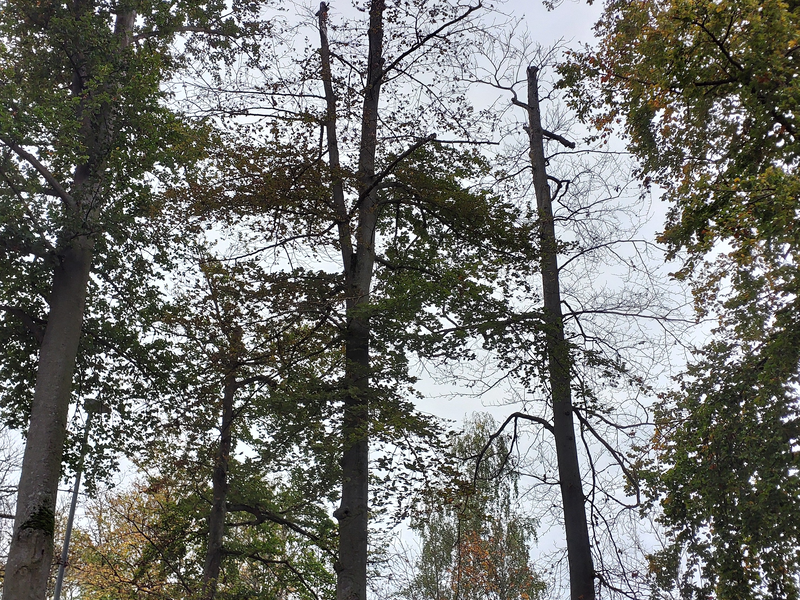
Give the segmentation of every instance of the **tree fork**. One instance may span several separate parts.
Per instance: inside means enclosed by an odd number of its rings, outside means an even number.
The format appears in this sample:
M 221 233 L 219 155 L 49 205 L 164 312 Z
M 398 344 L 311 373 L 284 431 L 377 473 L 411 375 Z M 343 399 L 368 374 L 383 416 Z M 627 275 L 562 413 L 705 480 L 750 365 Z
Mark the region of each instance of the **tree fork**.
M 528 96 L 527 106 L 529 143 L 540 229 L 540 262 L 542 278 L 547 358 L 553 406 L 553 433 L 555 440 L 566 536 L 572 600 L 595 600 L 594 571 L 575 435 L 571 391 L 571 361 L 569 348 L 564 333 L 557 255 L 557 247 L 551 197 L 546 168 L 538 92 L 538 67 L 530 66 L 527 70 Z
M 383 24 L 384 0 L 373 0 L 370 4 L 368 38 L 369 52 L 362 114 L 358 168 L 358 219 L 353 238 L 349 228 L 349 212 L 344 202 L 336 127 L 336 99 L 333 91 L 327 30 L 328 3 L 322 2 L 318 13 L 321 43 L 322 77 L 327 103 L 326 127 L 333 187 L 332 193 L 342 254 L 346 291 L 347 328 L 344 335 L 346 366 L 343 387 L 347 390 L 344 400 L 342 432 L 342 502 L 333 515 L 339 521 L 339 556 L 336 564 L 337 584 L 336 600 L 366 600 L 367 584 L 368 516 L 368 453 L 370 353 L 369 346 L 371 332 L 368 315 L 362 311 L 369 302 L 375 259 L 374 241 L 377 218 L 377 191 L 375 169 L 379 99 L 383 75 Z

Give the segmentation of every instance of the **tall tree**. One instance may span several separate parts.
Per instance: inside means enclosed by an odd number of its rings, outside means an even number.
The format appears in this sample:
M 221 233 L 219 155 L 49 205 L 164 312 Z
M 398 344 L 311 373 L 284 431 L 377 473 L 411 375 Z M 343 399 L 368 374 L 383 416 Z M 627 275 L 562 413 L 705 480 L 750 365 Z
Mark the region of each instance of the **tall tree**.
M 439 65 L 449 53 L 469 52 L 466 38 L 479 8 L 444 2 L 390 6 L 372 1 L 366 24 L 356 20 L 330 29 L 336 33 L 369 30 L 356 40 L 329 38 L 330 7 L 324 3 L 316 16 L 321 51 L 310 54 L 295 77 L 289 75 L 299 59 L 293 51 L 285 69 L 260 68 L 253 89 L 237 92 L 236 112 L 253 117 L 253 123 L 233 125 L 242 144 L 241 168 L 231 180 L 250 181 L 239 193 L 221 195 L 216 204 L 236 205 L 247 218 L 259 221 L 270 236 L 262 252 L 285 252 L 290 261 L 322 260 L 332 276 L 329 322 L 336 327 L 346 361 L 339 368 L 334 403 L 339 411 L 342 498 L 335 514 L 339 521 L 338 597 L 364 599 L 367 583 L 369 439 L 397 443 L 408 429 L 426 427 L 403 394 L 410 381 L 408 363 L 411 352 L 444 355 L 465 354 L 463 340 L 491 321 L 508 317 L 504 301 L 492 297 L 494 281 L 506 276 L 512 262 L 523 271 L 535 264 L 529 226 L 520 225 L 520 211 L 479 184 L 490 168 L 474 151 L 456 151 L 434 140 L 431 129 L 453 132 L 457 142 L 471 142 L 471 125 L 481 118 L 470 113 L 458 93 L 451 93 L 451 79 L 438 74 L 426 84 L 414 78 Z M 227 102 L 225 85 L 206 91 Z M 404 101 L 409 94 L 418 99 L 430 94 L 425 105 Z M 381 91 L 390 84 L 394 93 L 386 101 Z M 384 28 L 395 33 L 384 48 Z M 442 327 L 449 318 L 459 321 L 457 328 Z M 411 93 L 398 83 L 412 81 Z
M 10 192 L 19 193 L 21 206 L 27 206 L 30 196 L 51 192 L 60 204 L 52 206 L 58 216 L 60 231 L 39 234 L 39 242 L 51 249 L 52 281 L 46 327 L 43 332 L 19 490 L 14 534 L 6 570 L 4 593 L 5 598 L 43 598 L 52 560 L 54 509 L 75 363 L 82 323 L 97 224 L 102 201 L 109 188 L 104 172 L 118 137 L 115 123 L 119 117 L 112 98 L 124 90 L 136 13 L 133 7 L 118 11 L 111 29 L 107 23 L 110 15 L 97 15 L 93 6 L 81 2 L 66 10 L 60 6 L 13 3 L 3 11 L 6 36 L 16 36 L 16 41 L 3 55 L 10 90 L 3 99 L 12 118 L 5 120 L 1 139 L 5 149 L 5 180 Z M 58 164 L 43 165 L 36 154 L 49 152 L 50 147 L 67 147 Z M 38 105 L 50 123 L 38 123 L 28 107 Z M 52 95 L 40 92 L 43 80 L 54 86 Z M 42 37 L 52 44 L 49 52 L 41 50 Z M 32 195 L 27 185 L 33 179 L 36 186 Z M 20 80 L 31 71 L 38 76 Z M 75 136 L 79 142 L 68 141 L 67 135 Z M 51 138 L 51 126 L 59 133 Z M 21 67 L 25 60 L 32 68 Z M 27 151 L 33 145 L 36 153 Z
M 443 7 L 430 9 L 442 13 L 442 25 L 417 32 L 417 40 L 394 57 L 385 57 L 383 45 L 386 5 L 383 0 L 372 0 L 369 5 L 367 61 L 365 65 L 357 165 L 352 182 L 355 199 L 351 206 L 347 205 L 337 129 L 338 121 L 337 97 L 333 85 L 330 44 L 328 38 L 328 5 L 322 2 L 318 11 L 322 68 L 321 75 L 326 102 L 324 124 L 331 177 L 332 204 L 343 266 L 346 309 L 346 325 L 344 331 L 345 361 L 342 433 L 343 446 L 341 503 L 333 515 L 339 520 L 339 557 L 337 567 L 337 600 L 365 600 L 367 592 L 369 441 L 372 367 L 370 352 L 372 329 L 370 323 L 370 305 L 378 239 L 378 220 L 381 212 L 380 192 L 386 180 L 401 163 L 435 136 L 423 137 L 397 156 L 380 172 L 377 167 L 381 86 L 399 71 L 404 61 L 422 52 L 439 37 L 448 35 L 480 7 Z
M 793 108 L 800 97 L 797 51 L 798 13 L 793 3 L 736 1 L 726 2 L 609 2 L 598 26 L 599 48 L 576 54 L 565 74 L 576 104 L 601 132 L 609 132 L 619 120 L 643 166 L 642 176 L 663 186 L 671 208 L 662 238 L 674 257 L 685 261 L 675 276 L 692 281 L 698 314 L 718 316 L 717 338 L 697 354 L 678 391 L 664 403 L 656 444 L 659 457 L 652 490 L 664 510 L 663 521 L 672 532 L 674 542 L 657 561 L 663 585 L 683 587 L 688 595 L 713 591 L 720 597 L 797 596 L 799 537 L 797 531 L 797 445 L 799 421 L 795 388 L 800 361 L 798 287 L 798 117 Z M 690 549 L 689 574 L 678 582 L 681 548 Z M 742 435 L 747 429 L 764 435 Z
M 544 148 L 544 133 L 540 115 L 538 81 L 538 67 L 530 66 L 527 70 L 527 104 L 530 153 L 538 211 L 540 244 L 546 354 L 553 410 L 552 433 L 555 439 L 559 477 L 564 515 L 570 576 L 570 591 L 572 600 L 592 600 L 595 596 L 594 571 L 585 505 L 585 499 L 579 462 L 575 432 L 570 349 L 565 337 L 558 265 L 558 246 Z M 565 141 L 565 145 L 575 146 Z
M 327 26 L 328 4 L 320 3 L 319 18 L 323 81 L 327 103 L 325 126 L 333 181 L 333 200 L 337 221 L 344 273 L 347 310 L 347 325 L 344 334 L 346 364 L 343 385 L 345 391 L 342 430 L 343 445 L 341 502 L 334 515 L 339 522 L 339 555 L 337 567 L 337 600 L 365 600 L 367 592 L 368 510 L 369 452 L 368 448 L 370 367 L 369 342 L 370 337 L 369 318 L 364 309 L 369 302 L 374 265 L 377 215 L 376 156 L 379 98 L 384 76 L 383 35 L 384 0 L 372 0 L 370 4 L 368 37 L 369 45 L 364 90 L 357 178 L 358 203 L 355 208 L 358 214 L 354 239 L 350 227 L 349 210 L 345 203 L 336 127 L 336 99 L 333 92 Z
M 178 29 L 210 29 L 220 13 L 212 7 L 200 16 L 196 5 L 174 9 L 166 4 L 127 3 L 114 7 L 90 0 L 67 4 L 20 1 L 4 2 L 0 24 L 3 42 L 0 49 L 3 115 L 0 122 L 2 194 L 2 254 L 4 323 L 15 319 L 28 329 L 27 338 L 14 344 L 20 350 L 7 358 L 35 372 L 35 385 L 30 371 L 12 374 L 18 403 L 30 408 L 13 539 L 6 569 L 4 598 L 43 598 L 52 560 L 54 510 L 76 363 L 90 284 L 102 280 L 103 269 L 126 264 L 120 252 L 128 239 L 140 240 L 150 218 L 159 212 L 151 192 L 152 174 L 177 162 L 172 148 L 186 129 L 163 105 L 162 81 L 176 64 L 169 46 Z
M 501 429 L 514 427 L 513 445 L 529 456 L 528 474 L 534 493 L 546 495 L 552 517 L 565 527 L 570 568 L 564 575 L 577 595 L 605 588 L 634 598 L 644 594 L 644 558 L 627 539 L 632 529 L 619 527 L 622 522 L 638 528 L 639 487 L 633 470 L 636 443 L 644 443 L 650 430 L 647 404 L 640 397 L 649 394 L 654 371 L 669 367 L 668 357 L 659 351 L 661 335 L 671 336 L 685 301 L 679 290 L 668 289 L 658 271 L 663 253 L 640 231 L 649 213 L 649 201 L 629 175 L 631 164 L 623 153 L 607 152 L 596 144 L 573 145 L 570 115 L 558 101 L 561 95 L 546 79 L 539 93 L 539 71 L 531 63 L 550 64 L 560 55 L 560 49 L 539 50 L 523 35 L 483 36 L 481 52 L 465 68 L 474 82 L 501 90 L 525 115 L 525 124 L 509 119 L 501 128 L 509 142 L 495 163 L 505 167 L 507 193 L 525 207 L 539 245 L 535 278 L 522 276 L 511 296 L 515 296 L 516 318 L 498 325 L 484 341 L 484 347 L 496 354 L 497 379 L 479 385 L 493 386 L 508 381 L 508 394 L 523 407 L 504 422 Z M 539 108 L 538 94 L 547 99 Z

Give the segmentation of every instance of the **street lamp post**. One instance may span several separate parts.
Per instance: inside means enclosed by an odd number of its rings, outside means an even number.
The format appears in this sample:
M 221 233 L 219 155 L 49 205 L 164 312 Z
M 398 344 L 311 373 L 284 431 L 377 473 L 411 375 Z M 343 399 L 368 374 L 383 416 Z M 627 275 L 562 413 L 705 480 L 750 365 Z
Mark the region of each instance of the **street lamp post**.
M 95 399 L 85 401 L 84 408 L 87 415 L 81 443 L 80 455 L 77 467 L 71 502 L 66 527 L 64 542 L 57 577 L 55 584 L 54 600 L 60 600 L 63 581 L 68 560 L 69 547 L 78 498 L 79 490 L 82 474 L 85 456 L 88 451 L 88 439 L 92 420 L 96 412 L 105 412 L 100 402 Z

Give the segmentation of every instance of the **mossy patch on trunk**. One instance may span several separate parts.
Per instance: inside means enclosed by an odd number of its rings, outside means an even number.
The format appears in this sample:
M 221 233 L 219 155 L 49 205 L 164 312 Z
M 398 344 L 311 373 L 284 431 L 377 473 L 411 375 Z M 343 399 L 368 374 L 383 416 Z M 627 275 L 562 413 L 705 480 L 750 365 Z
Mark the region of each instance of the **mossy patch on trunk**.
M 55 523 L 55 518 L 54 511 L 50 508 L 46 506 L 40 506 L 22 525 L 20 530 L 30 529 L 41 530 L 51 537 L 54 535 Z

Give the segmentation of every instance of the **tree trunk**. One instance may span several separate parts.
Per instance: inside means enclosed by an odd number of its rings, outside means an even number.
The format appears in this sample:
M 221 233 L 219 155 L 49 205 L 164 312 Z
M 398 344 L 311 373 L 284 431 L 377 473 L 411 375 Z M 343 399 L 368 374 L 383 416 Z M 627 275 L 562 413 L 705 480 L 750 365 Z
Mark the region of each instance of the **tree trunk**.
M 78 237 L 65 250 L 54 270 L 49 316 L 40 352 L 36 383 L 18 492 L 14 533 L 5 570 L 3 597 L 7 600 L 41 600 L 45 598 L 48 580 L 53 561 L 54 515 L 75 363 L 82 326 L 92 254 L 92 240 L 87 237 Z
M 346 381 L 349 390 L 345 400 L 342 434 L 344 445 L 342 460 L 342 491 L 341 504 L 334 514 L 339 522 L 339 555 L 337 567 L 337 600 L 366 600 L 368 522 L 368 430 L 369 358 L 369 326 L 362 320 L 353 319 L 348 328 L 346 344 L 346 359 L 348 363 Z
M 342 430 L 343 451 L 342 462 L 342 501 L 334 514 L 339 523 L 339 555 L 337 565 L 337 600 L 366 600 L 368 535 L 368 446 L 370 375 L 370 357 L 369 352 L 370 332 L 369 315 L 363 312 L 369 302 L 375 255 L 375 228 L 377 220 L 377 191 L 374 186 L 379 98 L 383 75 L 383 24 L 384 0 L 371 0 L 368 39 L 369 48 L 366 83 L 362 115 L 358 173 L 358 216 L 354 244 L 349 230 L 349 215 L 342 193 L 336 136 L 336 105 L 332 85 L 326 24 L 327 4 L 322 3 L 319 14 L 321 39 L 322 75 L 328 107 L 326 126 L 333 181 L 333 199 L 337 217 L 347 293 L 347 327 L 345 333 L 346 371 L 342 387 L 346 390 Z
M 572 600 L 591 600 L 595 599 L 594 584 L 594 572 L 574 428 L 571 392 L 571 361 L 569 348 L 564 335 L 557 256 L 557 248 L 550 190 L 547 179 L 542 127 L 539 108 L 537 68 L 532 66 L 527 70 L 530 152 L 540 225 L 541 267 L 545 318 L 547 359 L 553 406 L 553 426 L 565 525 Z
M 220 427 L 220 440 L 216 455 L 212 481 L 212 505 L 209 517 L 209 530 L 207 550 L 203 578 L 203 599 L 212 600 L 215 596 L 222 562 L 226 515 L 226 505 L 229 487 L 228 479 L 230 455 L 232 448 L 232 427 L 234 415 L 234 401 L 237 384 L 233 375 L 228 375 L 225 382 L 222 401 L 222 413 Z
M 75 168 L 71 197 L 59 183 L 55 191 L 62 196 L 71 226 L 59 236 L 66 241 L 55 257 L 48 320 L 39 354 L 36 381 L 18 491 L 15 523 L 3 585 L 3 599 L 8 600 L 44 600 L 53 559 L 54 514 L 76 358 L 81 334 L 94 244 L 92 230 L 97 227 L 93 222 L 99 209 L 103 161 L 113 139 L 114 110 L 111 102 L 106 102 L 99 114 L 85 109 L 84 102 L 90 77 L 86 70 L 88 61 L 81 59 L 74 62 L 72 93 L 79 101 L 76 114 L 81 124 L 81 135 L 89 153 L 88 160 Z M 114 33 L 118 45 L 107 50 L 116 53 L 130 45 L 137 12 L 128 9 L 116 15 Z M 80 9 L 92 10 L 94 6 L 88 4 Z

